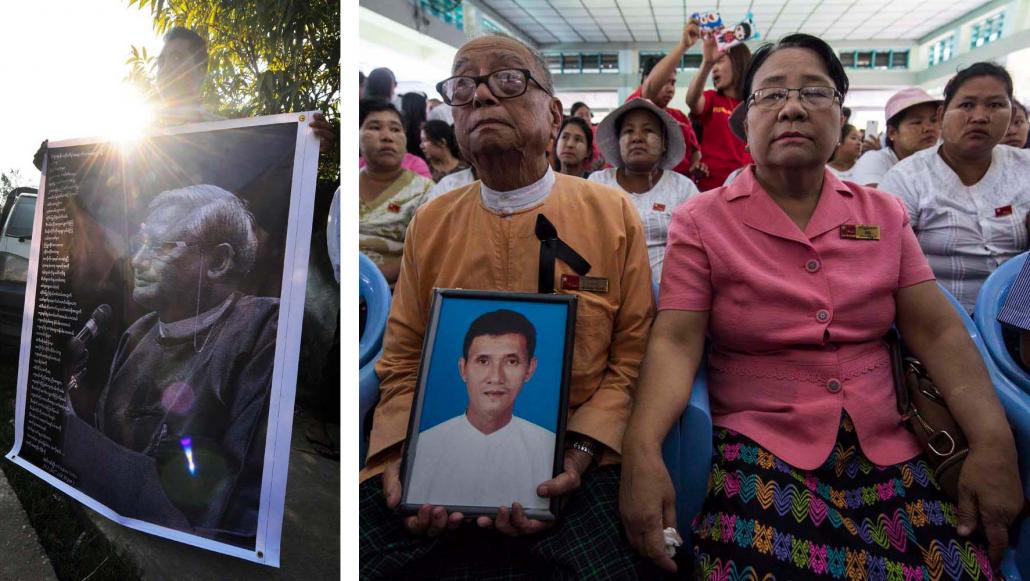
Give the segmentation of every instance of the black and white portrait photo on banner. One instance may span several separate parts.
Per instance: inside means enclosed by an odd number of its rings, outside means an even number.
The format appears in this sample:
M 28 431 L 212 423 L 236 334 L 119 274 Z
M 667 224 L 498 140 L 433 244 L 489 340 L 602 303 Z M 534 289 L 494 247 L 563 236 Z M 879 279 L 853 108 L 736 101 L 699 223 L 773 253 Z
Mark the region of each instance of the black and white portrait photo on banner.
M 18 377 L 15 443 L 8 458 L 104 516 L 131 528 L 276 567 L 278 563 L 319 145 L 309 125 L 309 112 L 198 124 L 157 132 L 135 141 L 112 142 L 84 139 L 50 143 L 36 211 Z
M 577 297 L 568 295 L 436 289 L 431 307 L 403 464 L 402 510 L 413 513 L 425 504 L 444 507 L 468 515 L 495 515 L 500 507 L 519 503 L 530 517 L 549 521 L 556 516 L 557 501 L 537 495 L 537 487 L 561 472 L 561 454 L 571 370 Z

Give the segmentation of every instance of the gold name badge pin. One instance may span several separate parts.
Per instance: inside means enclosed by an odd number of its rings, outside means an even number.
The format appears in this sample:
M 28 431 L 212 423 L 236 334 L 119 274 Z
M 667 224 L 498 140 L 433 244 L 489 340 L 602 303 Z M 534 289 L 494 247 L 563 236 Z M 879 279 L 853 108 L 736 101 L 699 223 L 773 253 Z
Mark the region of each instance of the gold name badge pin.
M 876 225 L 852 224 L 840 225 L 840 237 L 843 239 L 868 240 L 880 240 L 880 228 Z

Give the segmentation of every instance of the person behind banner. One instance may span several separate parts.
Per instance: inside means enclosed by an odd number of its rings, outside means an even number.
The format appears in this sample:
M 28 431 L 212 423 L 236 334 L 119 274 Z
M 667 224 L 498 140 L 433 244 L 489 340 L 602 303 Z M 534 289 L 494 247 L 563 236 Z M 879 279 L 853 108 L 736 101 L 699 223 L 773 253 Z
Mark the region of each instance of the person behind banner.
M 537 367 L 535 352 L 537 333 L 532 323 L 522 314 L 504 309 L 483 314 L 471 324 L 464 338 L 462 355 L 457 364 L 468 395 L 468 406 L 464 413 L 419 433 L 409 484 L 408 502 L 415 504 L 499 506 L 518 502 L 526 508 L 548 509 L 549 500 L 537 495 L 536 486 L 552 477 L 555 433 L 513 414 L 515 402 L 525 384 L 532 379 Z
M 453 111 L 458 145 L 475 169 L 480 180 L 448 192 L 420 208 L 408 226 L 399 277 L 376 371 L 380 381 L 380 398 L 375 408 L 366 463 L 360 475 L 360 576 L 365 579 L 394 579 L 408 576 L 482 578 L 535 577 L 561 570 L 568 578 L 607 577 L 654 579 L 659 570 L 634 552 L 623 538 L 615 505 L 622 434 L 630 409 L 632 391 L 651 321 L 653 300 L 644 232 L 632 204 L 616 189 L 555 172 L 547 163 L 548 141 L 555 139 L 562 120 L 562 108 L 543 57 L 519 41 L 503 35 L 488 35 L 466 42 L 455 54 L 451 77 L 438 84 L 438 91 Z M 520 502 L 500 506 L 496 518 L 482 516 L 462 527 L 465 515 L 425 503 L 415 516 L 401 517 L 394 512 L 403 495 L 399 466 L 407 431 L 434 287 L 523 292 L 556 292 L 578 296 L 566 434 L 557 477 L 537 483 L 536 495 L 566 501 L 557 523 L 528 518 Z M 499 468 L 493 460 L 481 467 L 486 472 Z
M 253 216 L 237 196 L 215 185 L 195 185 L 160 193 L 151 203 L 133 248 L 132 267 L 134 272 L 133 301 L 152 311 L 135 321 L 122 335 L 94 416 L 88 425 L 68 409 L 64 442 L 64 462 L 79 477 L 77 488 L 123 515 L 230 541 L 251 538 L 256 534 L 267 423 L 279 310 L 278 298 L 250 296 L 238 290 L 242 279 L 254 266 L 258 245 Z
M 154 124 L 158 129 L 189 124 L 223 120 L 223 117 L 209 110 L 204 103 L 203 86 L 207 76 L 209 61 L 207 41 L 193 30 L 177 26 L 170 29 L 163 37 L 164 46 L 157 59 L 155 86 L 158 99 Z M 319 141 L 319 152 L 326 153 L 332 150 L 335 138 L 332 127 L 320 112 L 312 114 L 309 124 Z M 34 155 L 33 165 L 42 172 L 42 165 L 48 146 L 48 140 L 44 140 Z

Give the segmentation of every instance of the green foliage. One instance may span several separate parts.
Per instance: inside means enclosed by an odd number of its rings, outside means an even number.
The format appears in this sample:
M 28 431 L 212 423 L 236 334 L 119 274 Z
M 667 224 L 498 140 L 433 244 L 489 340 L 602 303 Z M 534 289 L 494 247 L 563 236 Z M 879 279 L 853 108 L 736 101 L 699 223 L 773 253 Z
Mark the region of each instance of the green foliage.
M 23 177 L 18 169 L 10 169 L 5 171 L 0 171 L 0 206 L 7 194 L 16 188 L 31 185 L 27 179 Z
M 209 67 L 204 89 L 204 97 L 210 108 L 225 117 L 233 118 L 321 109 L 339 137 L 340 55 L 340 0 L 128 0 L 128 6 L 152 12 L 155 32 L 163 34 L 176 25 L 192 29 L 208 40 Z M 156 57 L 132 46 L 132 54 L 126 62 L 131 67 L 128 79 L 153 96 Z M 331 153 L 324 156 L 320 165 L 320 178 L 339 182 L 339 147 Z

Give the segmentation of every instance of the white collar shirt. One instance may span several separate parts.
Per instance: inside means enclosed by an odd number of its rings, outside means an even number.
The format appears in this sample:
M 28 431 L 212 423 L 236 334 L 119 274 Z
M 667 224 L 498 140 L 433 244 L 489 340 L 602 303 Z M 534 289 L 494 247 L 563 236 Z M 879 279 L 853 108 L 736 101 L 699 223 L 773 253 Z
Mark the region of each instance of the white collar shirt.
M 499 507 L 518 502 L 528 509 L 546 510 L 550 501 L 536 494 L 537 486 L 552 478 L 555 447 L 555 433 L 516 416 L 504 427 L 490 434 L 483 434 L 469 422 L 464 413 L 422 432 L 418 437 L 415 456 L 407 486 L 407 502 L 420 505 L 426 503 L 434 505 Z
M 857 160 L 851 171 L 851 176 L 848 180 L 861 185 L 879 184 L 889 170 L 899 162 L 898 157 L 890 147 L 884 147 L 879 150 L 868 151 Z
M 485 184 L 481 184 L 481 199 L 484 206 L 488 209 L 498 214 L 505 215 L 523 211 L 542 204 L 553 188 L 555 181 L 553 169 L 548 166 L 544 176 L 535 182 L 519 189 L 508 191 L 501 191 L 493 190 Z
M 977 295 L 984 281 L 999 265 L 1027 249 L 1028 240 L 1026 223 L 1030 205 L 1030 151 L 1000 145 L 993 148 L 991 166 L 981 180 L 967 187 L 939 155 L 937 146 L 921 151 L 898 163 L 880 182 L 878 188 L 899 196 L 907 207 L 913 229 L 935 275 L 969 312 L 973 310 Z

